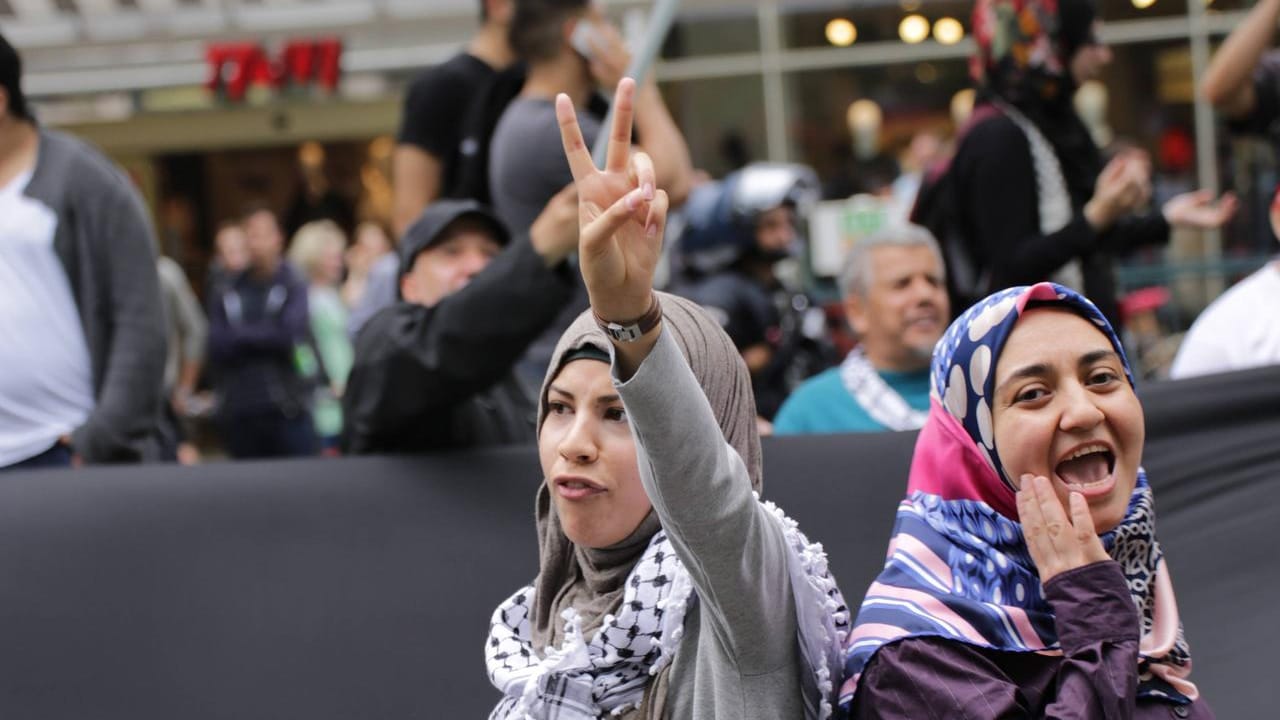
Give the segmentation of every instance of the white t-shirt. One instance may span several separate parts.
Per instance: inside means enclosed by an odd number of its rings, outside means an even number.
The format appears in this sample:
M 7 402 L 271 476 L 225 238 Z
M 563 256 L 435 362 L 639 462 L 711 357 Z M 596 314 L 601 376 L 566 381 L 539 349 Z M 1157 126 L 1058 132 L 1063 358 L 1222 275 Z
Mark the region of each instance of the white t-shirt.
M 0 468 L 30 458 L 53 446 L 59 437 L 82 425 L 94 408 L 90 356 L 68 277 L 52 246 L 58 217 L 50 208 L 22 193 L 33 173 L 28 170 L 0 189 Z
M 1225 292 L 1205 309 L 1192 325 L 1179 349 L 1170 371 L 1171 378 L 1190 377 L 1280 363 L 1280 262 L 1271 262 Z

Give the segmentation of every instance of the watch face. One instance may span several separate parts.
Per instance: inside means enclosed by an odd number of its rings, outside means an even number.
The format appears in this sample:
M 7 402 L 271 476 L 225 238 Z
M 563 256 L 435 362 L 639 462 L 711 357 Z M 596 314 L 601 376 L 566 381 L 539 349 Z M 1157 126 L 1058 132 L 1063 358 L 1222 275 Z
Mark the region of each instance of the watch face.
M 630 342 L 635 340 L 642 335 L 637 325 L 624 326 L 614 323 L 610 323 L 605 328 L 606 333 L 619 342 Z

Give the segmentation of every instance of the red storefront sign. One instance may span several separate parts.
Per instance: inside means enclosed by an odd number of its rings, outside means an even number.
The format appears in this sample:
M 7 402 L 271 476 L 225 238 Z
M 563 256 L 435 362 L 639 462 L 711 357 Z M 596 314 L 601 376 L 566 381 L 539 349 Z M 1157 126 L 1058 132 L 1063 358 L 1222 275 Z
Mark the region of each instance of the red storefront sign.
M 252 42 L 217 43 L 209 45 L 206 52 L 209 75 L 205 85 L 212 91 L 220 93 L 233 102 L 242 101 L 249 86 L 260 85 L 280 90 L 290 87 L 318 86 L 330 92 L 335 90 L 339 79 L 342 44 L 336 37 L 310 40 L 293 40 L 286 42 L 277 55 L 273 58 L 260 43 Z

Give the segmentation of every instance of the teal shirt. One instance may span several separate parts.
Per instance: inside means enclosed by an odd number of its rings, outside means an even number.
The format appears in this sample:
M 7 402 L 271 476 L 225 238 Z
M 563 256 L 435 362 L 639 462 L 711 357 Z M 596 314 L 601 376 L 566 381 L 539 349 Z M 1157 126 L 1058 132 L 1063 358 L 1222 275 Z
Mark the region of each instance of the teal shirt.
M 880 432 L 888 429 L 872 418 L 856 401 L 844 386 L 838 366 L 812 377 L 796 389 L 783 404 L 774 420 L 774 432 L 778 435 L 854 432 Z M 913 409 L 924 411 L 929 410 L 930 372 L 926 369 L 905 373 L 884 371 L 878 372 L 888 385 L 899 393 Z

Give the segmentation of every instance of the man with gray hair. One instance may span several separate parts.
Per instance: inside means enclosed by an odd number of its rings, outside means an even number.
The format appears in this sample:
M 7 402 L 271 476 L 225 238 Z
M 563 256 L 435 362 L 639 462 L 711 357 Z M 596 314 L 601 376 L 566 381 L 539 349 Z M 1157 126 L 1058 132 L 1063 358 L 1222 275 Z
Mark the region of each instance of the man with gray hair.
M 945 330 L 950 317 L 942 257 L 936 241 L 928 231 L 916 225 L 900 224 L 883 230 L 857 243 L 847 258 L 839 280 L 846 317 L 860 341 L 840 365 L 805 381 L 784 403 L 774 421 L 775 434 L 865 432 L 917 429 L 923 425 L 929 406 L 929 368 L 932 349 Z

